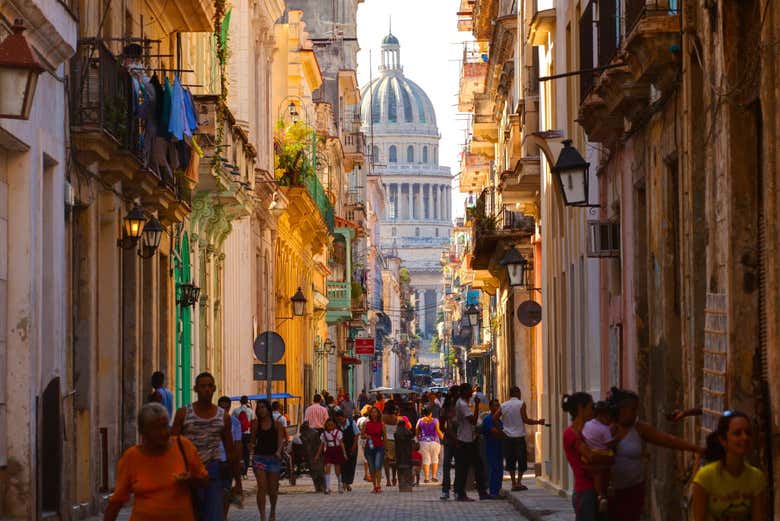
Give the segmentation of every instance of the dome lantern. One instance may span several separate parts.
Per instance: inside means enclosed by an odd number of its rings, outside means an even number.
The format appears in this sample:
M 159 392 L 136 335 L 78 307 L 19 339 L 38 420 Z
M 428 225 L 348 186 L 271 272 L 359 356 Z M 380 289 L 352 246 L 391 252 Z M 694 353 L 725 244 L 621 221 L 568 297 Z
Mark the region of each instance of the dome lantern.
M 390 18 L 389 31 L 382 41 L 381 51 L 382 61 L 380 69 L 382 71 L 402 70 L 400 63 L 400 43 L 397 37 L 392 32 L 392 22 Z
M 438 138 L 435 110 L 429 98 L 421 87 L 406 77 L 400 64 L 400 44 L 398 38 L 390 31 L 382 40 L 381 45 L 382 61 L 378 68 L 380 74 L 361 89 L 361 114 L 362 124 L 366 129 L 373 124 L 373 131 L 377 136 L 387 132 L 399 132 L 405 129 L 414 130 L 415 134 Z M 417 157 L 422 157 L 423 151 L 416 151 Z

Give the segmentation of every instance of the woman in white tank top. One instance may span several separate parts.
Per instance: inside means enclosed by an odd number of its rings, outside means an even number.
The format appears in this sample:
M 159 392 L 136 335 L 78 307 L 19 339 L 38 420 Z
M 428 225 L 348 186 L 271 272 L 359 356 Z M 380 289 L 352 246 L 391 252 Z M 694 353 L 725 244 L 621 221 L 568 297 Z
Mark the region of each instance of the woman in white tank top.
M 660 431 L 649 424 L 638 420 L 639 397 L 636 393 L 612 387 L 609 400 L 617 412 L 615 439 L 617 443 L 614 463 L 611 469 L 611 478 L 615 491 L 615 497 L 609 500 L 609 519 L 617 519 L 621 521 L 639 521 L 643 511 L 644 499 L 644 467 L 642 459 L 645 443 L 673 449 L 701 453 L 705 452 L 703 448 L 692 444 L 684 440 Z

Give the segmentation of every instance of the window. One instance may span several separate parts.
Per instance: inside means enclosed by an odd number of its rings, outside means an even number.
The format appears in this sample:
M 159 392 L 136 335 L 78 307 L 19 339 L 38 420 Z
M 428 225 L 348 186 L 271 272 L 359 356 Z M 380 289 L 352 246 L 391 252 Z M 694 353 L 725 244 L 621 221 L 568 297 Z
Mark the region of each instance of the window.
M 392 227 L 392 236 L 395 237 L 397 236 L 397 229 L 396 227 Z
M 439 230 L 437 227 L 435 230 L 435 237 L 439 237 Z
M 404 85 L 400 85 L 400 89 L 401 93 L 404 112 L 404 120 L 409 123 L 413 122 L 413 117 L 412 106 L 410 98 L 408 93 L 406 90 Z
M 435 145 L 433 148 L 433 163 L 437 165 L 438 163 L 438 149 Z
M 428 147 L 426 146 L 424 146 L 422 152 L 422 161 L 423 163 L 427 163 L 428 161 Z
M 420 236 L 420 228 L 418 227 L 416 228 L 415 229 L 415 236 L 418 237 Z
M 395 145 L 391 145 L 389 149 L 389 162 L 393 163 L 397 162 L 397 149 Z
M 395 90 L 397 86 L 397 80 L 393 79 L 387 93 L 388 105 L 388 122 L 397 122 L 397 100 Z
M 618 222 L 609 220 L 589 220 L 587 224 L 589 229 L 588 242 L 588 257 L 619 257 L 620 253 L 620 226 Z
M 414 149 L 411 145 L 407 147 L 407 162 L 409 163 L 413 163 L 414 161 Z
M 374 162 L 378 162 L 379 160 L 379 150 L 378 146 L 374 145 L 372 151 L 372 159 Z

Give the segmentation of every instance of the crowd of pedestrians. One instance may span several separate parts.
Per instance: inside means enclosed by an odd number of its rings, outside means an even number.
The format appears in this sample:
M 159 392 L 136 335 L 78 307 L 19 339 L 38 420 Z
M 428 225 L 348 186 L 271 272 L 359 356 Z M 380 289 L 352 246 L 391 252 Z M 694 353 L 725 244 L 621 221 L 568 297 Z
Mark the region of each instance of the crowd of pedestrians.
M 231 412 L 231 398 L 223 396 L 213 403 L 216 387 L 213 375 L 203 372 L 195 380 L 196 401 L 178 409 L 171 419 L 172 395 L 164 386 L 164 374 L 154 373 L 151 393 L 138 415 L 139 444 L 128 449 L 118 462 L 115 488 L 105 513 L 106 521 L 115 521 L 121 506 L 134 496 L 133 518 L 146 520 L 225 521 L 231 504 L 242 505 L 242 480 L 251 468 L 257 484 L 256 499 L 261 521 L 275 521 L 280 477 L 286 452 L 294 442 L 304 446 L 316 491 L 331 495 L 331 476 L 338 493 L 351 493 L 360 452 L 364 458 L 364 479 L 372 484 L 372 493 L 382 493 L 383 470 L 386 488 L 399 484 L 397 435 L 412 439 L 411 454 L 407 453 L 414 477 L 413 484 L 441 484 L 441 500 L 474 501 L 466 492 L 473 488 L 481 501 L 506 498 L 502 489 L 505 470 L 510 475 L 512 491 L 528 490 L 521 480 L 527 468 L 526 426 L 546 424 L 543 419 L 530 418 L 519 388 L 512 387 L 506 402 L 488 398 L 469 383 L 451 387 L 446 394 L 372 396 L 362 391 L 355 402 L 342 391 L 335 397 L 324 391 L 314 395 L 312 404 L 305 410 L 298 439 L 291 441 L 286 428 L 289 422 L 280 403 L 257 399 L 253 408 L 245 395 Z M 763 521 L 767 486 L 764 474 L 746 461 L 751 447 L 751 420 L 742 412 L 726 411 L 702 448 L 638 420 L 639 398 L 635 392 L 612 388 L 606 401 L 595 403 L 590 394 L 579 392 L 562 397 L 562 408 L 572 419 L 563 433 L 563 448 L 574 477 L 572 502 L 577 521 L 639 521 L 645 508 L 644 457 L 646 444 L 695 453 L 705 459 L 693 478 L 691 501 L 694 521 L 728 520 Z M 702 412 L 699 408 L 670 414 L 672 422 Z

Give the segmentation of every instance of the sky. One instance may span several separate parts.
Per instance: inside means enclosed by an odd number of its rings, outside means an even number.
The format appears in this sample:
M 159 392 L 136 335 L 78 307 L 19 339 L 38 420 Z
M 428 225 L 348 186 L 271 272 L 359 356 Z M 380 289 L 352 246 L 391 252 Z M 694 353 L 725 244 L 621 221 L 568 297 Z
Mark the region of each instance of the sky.
M 466 117 L 457 113 L 457 99 L 463 42 L 471 38 L 470 33 L 458 32 L 456 13 L 459 7 L 459 0 L 366 0 L 358 7 L 357 22 L 358 41 L 361 49 L 358 55 L 358 76 L 361 87 L 370 81 L 369 50 L 373 67 L 373 76 L 377 77 L 377 68 L 381 58 L 380 50 L 382 38 L 388 33 L 391 18 L 393 34 L 399 39 L 401 47 L 401 62 L 405 76 L 421 86 L 433 103 L 441 136 L 439 159 L 441 164 L 450 167 L 453 175 L 458 175 L 460 153 L 465 139 Z M 464 196 L 459 198 L 458 179 L 453 178 L 453 217 L 464 215 Z

